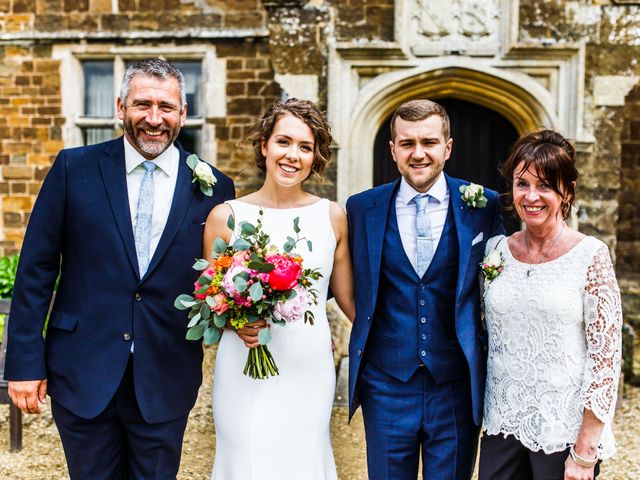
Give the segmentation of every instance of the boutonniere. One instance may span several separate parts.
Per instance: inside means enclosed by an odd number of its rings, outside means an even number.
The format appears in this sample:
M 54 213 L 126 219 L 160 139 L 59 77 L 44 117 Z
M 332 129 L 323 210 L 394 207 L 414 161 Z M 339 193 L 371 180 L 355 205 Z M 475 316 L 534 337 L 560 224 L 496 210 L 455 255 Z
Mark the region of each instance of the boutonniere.
M 489 282 L 497 278 L 499 274 L 503 271 L 504 265 L 504 259 L 501 252 L 495 249 L 494 249 L 485 256 L 480 264 L 481 271 L 484 278 Z
M 197 155 L 191 154 L 186 159 L 187 164 L 193 173 L 193 178 L 192 183 L 198 182 L 201 192 L 207 196 L 212 196 L 213 192 L 213 186 L 216 184 L 217 180 L 209 164 L 199 159 Z
M 462 193 L 461 198 L 464 203 L 468 206 L 474 208 L 484 208 L 487 204 L 487 199 L 484 195 L 484 187 L 481 185 L 473 183 L 468 184 L 470 185 L 464 185 L 460 186 L 459 191 Z

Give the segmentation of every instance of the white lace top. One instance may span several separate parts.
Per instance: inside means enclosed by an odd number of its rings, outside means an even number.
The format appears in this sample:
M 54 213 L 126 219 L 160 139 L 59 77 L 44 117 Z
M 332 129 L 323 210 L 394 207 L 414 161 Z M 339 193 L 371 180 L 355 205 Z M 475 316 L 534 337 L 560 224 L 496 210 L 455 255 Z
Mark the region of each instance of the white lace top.
M 514 435 L 524 446 L 533 451 L 543 450 L 547 454 L 564 450 L 576 440 L 582 420 L 584 408 L 590 409 L 605 425 L 600 439 L 599 457 L 603 459 L 612 456 L 616 448 L 611 427 L 615 406 L 621 359 L 621 337 L 622 315 L 619 291 L 608 249 L 604 243 L 593 237 L 586 237 L 563 256 L 545 263 L 534 265 L 532 275 L 526 276 L 530 266 L 515 259 L 509 250 L 506 237 L 498 236 L 488 240 L 486 253 L 494 249 L 500 252 L 504 261 L 503 271 L 491 282 L 484 281 L 485 315 L 489 338 L 488 367 L 484 409 L 484 430 L 489 434 Z

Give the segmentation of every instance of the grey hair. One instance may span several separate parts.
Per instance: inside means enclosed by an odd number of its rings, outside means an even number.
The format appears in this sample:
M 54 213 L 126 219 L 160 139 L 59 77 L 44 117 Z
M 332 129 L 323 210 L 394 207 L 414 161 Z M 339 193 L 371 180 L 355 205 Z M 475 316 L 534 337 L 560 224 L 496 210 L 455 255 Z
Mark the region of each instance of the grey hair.
M 181 103 L 180 108 L 182 109 L 186 104 L 186 93 L 184 76 L 178 69 L 166 61 L 159 58 L 149 58 L 138 61 L 127 68 L 123 78 L 120 90 L 120 98 L 123 104 L 126 104 L 126 100 L 128 95 L 132 79 L 137 75 L 141 75 L 166 80 L 173 78 L 178 82 Z

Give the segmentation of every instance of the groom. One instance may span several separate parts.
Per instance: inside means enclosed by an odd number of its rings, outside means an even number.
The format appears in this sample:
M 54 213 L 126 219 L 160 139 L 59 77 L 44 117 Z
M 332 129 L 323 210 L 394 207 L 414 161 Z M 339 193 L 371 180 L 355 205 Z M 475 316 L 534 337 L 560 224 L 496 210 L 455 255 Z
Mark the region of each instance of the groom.
M 188 155 L 175 140 L 186 119 L 184 76 L 166 61 L 148 58 L 127 68 L 116 107 L 125 132 L 123 137 L 95 145 L 61 151 L 46 178 L 32 212 L 23 245 L 10 314 L 5 374 L 13 402 L 26 413 L 38 413 L 47 393 L 52 397 L 52 412 L 62 440 L 71 479 L 175 479 L 179 466 L 183 433 L 201 381 L 202 344 L 185 340 L 187 318 L 172 306 L 177 294 L 191 291 L 196 276 L 190 265 L 202 254 L 203 224 L 213 206 L 235 196 L 233 182 L 216 170 L 212 197 L 202 194 L 185 160 Z M 60 271 L 59 285 L 44 337 L 43 330 L 56 279 Z
M 350 416 L 362 404 L 366 436 L 369 478 L 377 480 L 416 479 L 421 451 L 424 479 L 470 479 L 473 468 L 482 411 L 486 363 L 480 319 L 478 269 L 487 239 L 503 231 L 497 193 L 484 190 L 488 203 L 483 208 L 467 206 L 461 197 L 460 187 L 469 183 L 445 175 L 442 170 L 452 150 L 448 116 L 442 106 L 427 100 L 414 100 L 399 106 L 391 121 L 391 152 L 401 176 L 399 180 L 352 196 L 347 203 L 356 290 L 356 316 L 350 340 Z

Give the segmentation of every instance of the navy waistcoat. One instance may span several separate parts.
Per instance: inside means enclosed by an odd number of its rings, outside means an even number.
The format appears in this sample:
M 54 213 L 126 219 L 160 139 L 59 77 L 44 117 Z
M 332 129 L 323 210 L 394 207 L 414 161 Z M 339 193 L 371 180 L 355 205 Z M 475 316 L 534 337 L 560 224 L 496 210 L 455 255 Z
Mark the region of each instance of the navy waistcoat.
M 441 383 L 464 377 L 468 370 L 465 358 L 457 339 L 455 327 L 455 300 L 459 255 L 455 223 L 450 202 L 445 224 L 439 244 L 429 267 L 422 278 L 418 277 L 403 248 L 396 216 L 395 201 L 391 201 L 383 245 L 378 298 L 366 350 L 366 358 L 386 373 L 402 381 L 407 381 L 422 364 L 426 366 L 436 382 Z

